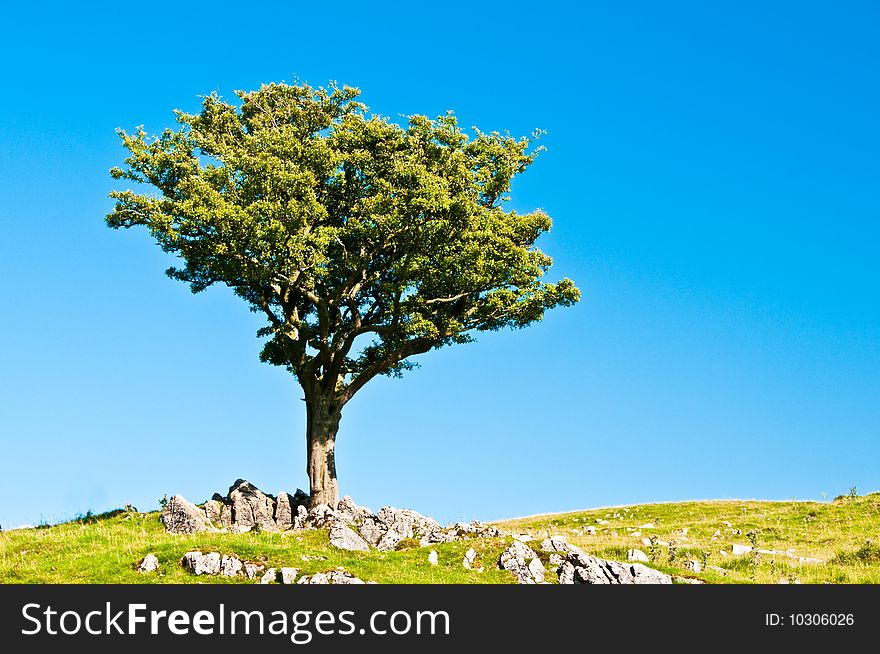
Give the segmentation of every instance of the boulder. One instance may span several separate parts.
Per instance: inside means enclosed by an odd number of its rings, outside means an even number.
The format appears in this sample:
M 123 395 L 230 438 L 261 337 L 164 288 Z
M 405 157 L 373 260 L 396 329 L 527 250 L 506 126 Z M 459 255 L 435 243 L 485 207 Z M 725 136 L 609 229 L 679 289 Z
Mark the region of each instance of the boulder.
M 137 567 L 137 571 L 141 573 L 148 573 L 157 571 L 159 567 L 159 562 L 157 558 L 154 554 L 150 553 L 138 562 Z
M 203 511 L 179 495 L 174 495 L 166 504 L 161 513 L 161 520 L 165 528 L 166 532 L 176 534 L 189 534 L 211 530 L 212 529 Z
M 582 550 L 578 547 L 567 542 L 567 540 L 561 534 L 544 539 L 541 543 L 540 547 L 542 551 L 547 552 L 561 554 L 578 553 L 582 553 Z
M 364 584 L 365 582 L 352 574 L 342 570 L 334 570 L 324 573 L 316 573 L 310 576 L 307 575 L 300 578 L 298 584 L 326 585 L 329 584 L 341 585 Z
M 228 501 L 232 508 L 232 515 L 233 531 L 246 532 L 257 526 L 264 531 L 277 531 L 275 520 L 275 500 L 261 491 L 249 482 L 239 479 L 229 488 Z
M 670 576 L 647 567 L 640 563 L 623 563 L 601 559 L 581 553 L 570 553 L 557 571 L 560 584 L 671 584 L 673 580 Z
M 649 562 L 649 558 L 642 550 L 638 549 L 629 549 L 627 555 L 627 560 L 637 562 Z
M 438 554 L 436 550 L 431 550 L 428 555 L 428 561 L 431 565 L 436 566 L 439 564 Z
M 265 569 L 265 566 L 257 564 L 251 563 L 244 563 L 244 573 L 248 579 L 255 579 L 259 573 Z
M 499 561 L 499 567 L 514 573 L 519 584 L 534 584 L 542 582 L 544 577 L 544 568 L 534 551 L 519 540 L 515 540 L 501 555 Z
M 734 556 L 738 556 L 747 554 L 751 552 L 753 548 L 750 546 L 738 544 L 732 544 L 732 552 Z
M 298 569 L 290 567 L 282 567 L 280 570 L 280 579 L 282 584 L 289 584 L 287 585 L 295 584 L 298 571 Z
M 362 551 L 366 552 L 370 551 L 370 545 L 358 533 L 345 524 L 338 522 L 329 530 L 329 540 L 331 545 L 342 550 L 355 551 Z
M 221 555 L 217 552 L 212 552 L 205 554 L 199 551 L 191 551 L 184 554 L 181 563 L 185 569 L 196 575 L 215 575 L 220 572 L 221 564 Z
M 241 573 L 243 566 L 242 561 L 235 557 L 227 555 L 224 555 L 221 560 L 220 567 L 220 575 L 228 577 L 234 577 Z
M 259 584 L 268 584 L 276 582 L 278 576 L 276 568 L 270 568 L 261 576 Z
M 464 556 L 462 564 L 465 569 L 473 569 L 475 561 L 476 561 L 477 553 L 473 548 L 469 548 L 466 552 Z
M 350 496 L 344 496 L 339 502 L 336 509 L 336 515 L 338 520 L 350 525 L 359 525 L 365 519 L 372 516 L 372 512 L 367 507 L 360 507 L 354 502 Z
M 294 524 L 294 512 L 292 496 L 285 492 L 280 492 L 277 497 L 274 519 L 277 527 L 282 530 L 288 530 L 293 528 Z

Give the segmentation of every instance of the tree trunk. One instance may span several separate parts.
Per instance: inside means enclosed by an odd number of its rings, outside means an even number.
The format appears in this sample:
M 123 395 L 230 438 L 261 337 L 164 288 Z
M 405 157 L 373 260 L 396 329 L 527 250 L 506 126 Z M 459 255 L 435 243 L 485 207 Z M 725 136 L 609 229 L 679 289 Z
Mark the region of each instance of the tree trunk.
M 310 398 L 306 396 L 307 427 L 307 472 L 310 483 L 310 506 L 314 507 L 320 504 L 325 504 L 335 509 L 338 503 L 338 484 L 335 463 L 335 440 L 338 429 L 341 412 L 333 407 L 333 403 L 323 398 Z

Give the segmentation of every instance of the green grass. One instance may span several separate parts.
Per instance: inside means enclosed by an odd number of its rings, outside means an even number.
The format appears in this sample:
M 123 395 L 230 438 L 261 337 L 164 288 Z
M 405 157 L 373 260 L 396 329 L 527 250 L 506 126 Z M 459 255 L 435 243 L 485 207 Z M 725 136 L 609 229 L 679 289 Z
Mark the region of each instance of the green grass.
M 844 496 L 830 502 L 709 501 L 642 505 L 531 517 L 495 523 L 506 531 L 528 534 L 537 539 L 560 534 L 592 555 L 624 561 L 629 548 L 639 548 L 651 558 L 648 565 L 681 578 L 694 578 L 710 583 L 777 583 L 781 580 L 804 583 L 880 583 L 880 533 L 880 493 L 863 496 Z M 270 567 L 295 567 L 304 575 L 341 567 L 365 580 L 381 583 L 513 583 L 513 576 L 494 565 L 510 538 L 478 539 L 421 548 L 409 540 L 394 552 L 351 553 L 330 547 L 326 530 L 277 533 L 166 535 L 155 513 L 117 511 L 52 526 L 0 532 L 0 583 L 252 583 L 243 578 L 229 579 L 217 576 L 194 576 L 183 570 L 178 561 L 188 550 L 217 551 Z M 147 552 L 157 555 L 161 565 L 159 573 L 139 574 L 133 567 Z M 466 570 L 461 563 L 467 548 L 475 547 L 485 571 Z M 757 546 L 751 553 L 737 556 L 732 555 L 732 544 Z M 426 558 L 431 548 L 438 552 L 439 566 L 431 566 Z M 694 573 L 688 561 L 697 561 L 703 569 Z M 800 561 L 799 556 L 820 559 L 823 563 Z M 758 553 L 756 549 L 773 550 L 776 554 Z M 594 535 L 584 530 L 587 526 L 595 527 Z M 642 544 L 641 538 L 650 538 L 651 545 Z M 549 555 L 540 553 L 546 564 Z

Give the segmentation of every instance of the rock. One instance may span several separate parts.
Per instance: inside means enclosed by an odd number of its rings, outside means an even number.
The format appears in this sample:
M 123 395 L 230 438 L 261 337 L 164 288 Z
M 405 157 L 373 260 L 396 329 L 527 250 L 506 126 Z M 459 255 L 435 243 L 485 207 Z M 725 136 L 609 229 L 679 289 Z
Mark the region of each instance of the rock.
M 500 568 L 512 572 L 516 575 L 518 584 L 535 584 L 543 581 L 543 566 L 534 551 L 519 540 L 515 540 L 501 555 L 499 561 Z M 540 566 L 539 579 L 537 577 L 538 566 Z M 537 565 L 532 565 L 533 561 L 537 561 Z
M 651 529 L 655 528 L 654 524 L 649 522 L 650 523 L 645 523 L 641 525 L 639 525 L 638 529 Z
M 702 570 L 702 564 L 698 561 L 690 559 L 685 562 L 685 568 L 690 570 L 695 573 L 700 573 Z
M 343 522 L 350 525 L 358 525 L 364 520 L 372 516 L 372 512 L 368 508 L 359 506 L 354 502 L 350 496 L 344 496 L 339 502 L 336 509 L 337 518 Z
M 257 564 L 251 563 L 244 563 L 244 573 L 248 579 L 255 579 L 259 573 L 265 569 L 265 566 Z
M 304 576 L 296 583 L 301 584 L 320 584 L 322 585 L 331 584 L 341 585 L 362 584 L 366 583 L 350 573 L 339 570 L 335 570 L 325 573 L 316 573 L 310 576 Z
M 521 542 L 525 543 L 529 542 L 533 540 L 532 536 L 527 534 L 513 534 L 512 537 L 517 540 Z
M 641 538 L 641 544 L 646 547 L 650 547 L 652 544 L 651 538 Z
M 551 566 L 555 569 L 557 569 L 564 563 L 565 559 L 557 553 L 552 553 L 549 558 L 549 562 Z
M 215 575 L 220 572 L 221 562 L 221 555 L 217 552 L 212 552 L 205 554 L 199 551 L 191 551 L 184 554 L 181 563 L 185 569 L 196 575 Z
M 325 504 L 319 504 L 309 510 L 304 522 L 305 526 L 313 528 L 320 528 L 334 524 L 337 520 L 336 513 L 332 508 Z
M 174 534 L 189 534 L 211 530 L 204 512 L 181 496 L 175 494 L 166 504 L 161 513 L 161 520 L 165 528 L 166 532 Z
M 150 553 L 141 559 L 137 565 L 137 571 L 141 573 L 148 573 L 157 571 L 159 567 L 159 562 L 157 558 L 154 554 Z
M 277 531 L 277 526 L 274 519 L 275 511 L 275 500 L 261 491 L 252 484 L 239 478 L 229 489 L 228 501 L 232 508 L 233 531 L 248 532 L 256 526 L 265 531 Z
M 280 579 L 282 584 L 295 584 L 298 571 L 298 569 L 290 567 L 282 567 L 280 570 Z
M 645 562 L 649 562 L 649 558 L 642 550 L 636 549 L 629 549 L 627 555 L 627 561 Z
M 473 569 L 475 561 L 477 556 L 477 552 L 473 548 L 469 548 L 466 552 L 463 559 L 463 567 L 466 569 Z
M 224 555 L 221 560 L 220 565 L 220 575 L 228 577 L 234 577 L 241 573 L 243 566 L 242 561 L 235 557 L 227 555 Z
M 584 527 L 583 531 L 584 535 L 595 535 L 596 533 L 596 527 L 592 525 L 589 525 Z
M 753 548 L 751 546 L 736 544 L 732 544 L 732 552 L 734 556 L 738 556 L 747 554 L 751 552 Z
M 539 584 L 544 581 L 545 573 L 545 569 L 540 559 L 536 557 L 529 562 L 528 566 L 528 570 L 534 582 L 533 583 Z
M 370 545 L 358 533 L 343 523 L 337 523 L 330 529 L 329 536 L 330 544 L 335 547 L 343 550 L 354 551 L 362 551 L 366 552 L 370 551 Z
M 437 566 L 439 562 L 438 559 L 438 554 L 435 550 L 431 550 L 429 553 L 428 558 L 428 562 L 432 565 Z
M 277 497 L 274 518 L 277 528 L 283 530 L 288 530 L 294 528 L 294 505 L 292 496 L 285 492 L 280 492 Z
M 378 520 L 375 516 L 371 516 L 363 520 L 359 527 L 360 533 L 366 542 L 373 546 L 377 546 L 384 533 L 383 529 Z
M 639 563 L 623 563 L 601 559 L 584 554 L 573 553 L 569 555 L 557 572 L 560 584 L 672 584 L 672 577 L 647 567 Z
M 273 583 L 277 581 L 277 570 L 274 568 L 269 568 L 261 578 L 259 584 L 268 584 Z

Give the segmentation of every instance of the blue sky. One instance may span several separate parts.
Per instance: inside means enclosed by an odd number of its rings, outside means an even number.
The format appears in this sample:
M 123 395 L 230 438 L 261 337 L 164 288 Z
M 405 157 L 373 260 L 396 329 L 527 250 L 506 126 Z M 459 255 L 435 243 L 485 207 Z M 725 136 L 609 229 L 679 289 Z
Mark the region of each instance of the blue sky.
M 125 156 L 113 130 L 142 124 L 153 133 L 173 124 L 172 109 L 196 110 L 200 95 L 299 79 L 318 86 L 332 80 L 362 88 L 362 100 L 382 115 L 456 113 L 463 124 L 521 134 L 544 128 L 546 151 L 513 187 L 514 208 L 547 210 L 555 226 L 539 245 L 555 258 L 554 277 L 570 276 L 584 292 L 579 306 L 554 311 L 530 330 L 481 335 L 477 343 L 432 353 L 406 379 L 372 381 L 345 409 L 337 447 L 340 491 L 369 506 L 402 505 L 446 520 L 497 518 L 614 504 L 708 498 L 820 499 L 880 489 L 880 183 L 879 5 L 857 1 L 841 4 L 806 2 L 554 3 L 512 9 L 510 3 L 254 5 L 151 3 L 148 10 L 113 3 L 20 5 L 6 9 L 0 32 L 0 219 L 2 223 L 0 334 L 0 525 L 49 522 L 132 503 L 145 511 L 175 492 L 199 502 L 243 476 L 270 492 L 306 487 L 302 394 L 286 372 L 257 362 L 259 319 L 225 288 L 195 296 L 162 274 L 170 262 L 143 232 L 107 230 L 103 222 L 115 183 L 107 172 Z

